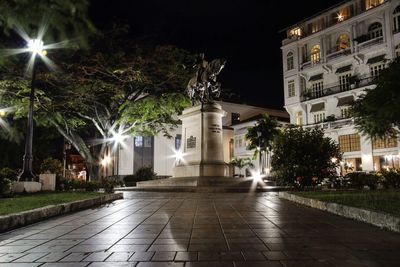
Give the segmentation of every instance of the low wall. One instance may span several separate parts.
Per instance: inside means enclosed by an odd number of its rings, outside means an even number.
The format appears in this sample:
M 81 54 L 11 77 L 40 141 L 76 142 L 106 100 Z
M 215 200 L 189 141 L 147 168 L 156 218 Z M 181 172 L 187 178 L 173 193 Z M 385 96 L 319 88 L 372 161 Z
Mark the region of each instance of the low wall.
M 82 200 L 66 203 L 46 206 L 44 207 L 22 212 L 20 213 L 3 216 L 0 216 L 0 233 L 7 231 L 30 224 L 56 216 L 93 207 L 119 199 L 123 199 L 123 193 L 115 193 L 113 194 L 109 194 L 90 199 Z
M 383 228 L 391 230 L 396 232 L 400 232 L 400 218 L 385 213 L 381 213 L 369 210 L 353 207 L 348 206 L 335 203 L 325 202 L 315 199 L 307 198 L 286 192 L 279 192 L 279 197 L 285 199 L 304 205 L 321 210 L 325 211 L 348 218 L 364 222 Z

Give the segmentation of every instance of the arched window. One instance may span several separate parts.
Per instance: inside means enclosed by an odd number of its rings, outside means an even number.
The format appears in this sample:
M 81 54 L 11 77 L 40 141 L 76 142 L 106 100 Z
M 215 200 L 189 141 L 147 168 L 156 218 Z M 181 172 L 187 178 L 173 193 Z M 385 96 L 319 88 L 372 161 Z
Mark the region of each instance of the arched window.
M 294 57 L 293 52 L 289 52 L 287 55 L 287 70 L 290 70 L 294 69 Z
M 321 58 L 321 52 L 320 45 L 318 44 L 316 45 L 314 45 L 311 50 L 311 62 L 312 64 L 316 64 L 320 62 Z
M 383 35 L 382 24 L 378 22 L 374 22 L 376 23 L 371 24 L 368 29 L 368 39 L 373 39 L 384 36 Z
M 400 30 L 400 5 L 398 6 L 397 6 L 393 13 L 394 28 L 394 32 L 399 32 Z
M 345 50 L 349 48 L 350 48 L 350 40 L 348 35 L 347 34 L 344 34 L 340 35 L 337 41 L 337 51 Z

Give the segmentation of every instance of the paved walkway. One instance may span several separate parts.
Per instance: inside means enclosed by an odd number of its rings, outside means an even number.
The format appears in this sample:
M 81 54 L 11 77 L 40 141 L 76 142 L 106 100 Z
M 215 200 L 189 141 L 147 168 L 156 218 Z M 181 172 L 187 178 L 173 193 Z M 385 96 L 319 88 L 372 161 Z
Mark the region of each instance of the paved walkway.
M 400 235 L 309 208 L 296 205 L 278 198 L 275 193 L 262 193 L 255 195 L 239 194 L 165 193 L 125 192 L 125 200 L 119 200 L 107 206 L 59 217 L 0 235 L 0 266 L 135 266 L 141 267 L 148 266 L 237 266 L 360 266 L 400 266 Z

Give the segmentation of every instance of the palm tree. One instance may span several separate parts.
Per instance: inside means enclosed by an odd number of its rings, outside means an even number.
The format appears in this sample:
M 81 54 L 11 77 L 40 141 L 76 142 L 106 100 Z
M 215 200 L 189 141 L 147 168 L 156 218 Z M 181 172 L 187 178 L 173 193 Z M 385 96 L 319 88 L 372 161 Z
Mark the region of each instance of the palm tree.
M 248 150 L 254 150 L 254 158 L 256 158 L 258 153 L 260 163 L 261 173 L 264 173 L 264 164 L 262 164 L 262 155 L 265 151 L 266 157 L 265 159 L 266 163 L 266 167 L 270 168 L 269 167 L 269 155 L 272 149 L 273 140 L 279 133 L 278 127 L 279 125 L 276 119 L 271 117 L 267 114 L 262 114 L 262 116 L 257 122 L 255 126 L 248 128 L 248 131 L 245 137 L 249 142 Z
M 250 158 L 233 158 L 230 162 L 229 164 L 235 167 L 239 168 L 239 175 L 242 176 L 242 169 L 246 167 L 252 167 L 254 166 Z

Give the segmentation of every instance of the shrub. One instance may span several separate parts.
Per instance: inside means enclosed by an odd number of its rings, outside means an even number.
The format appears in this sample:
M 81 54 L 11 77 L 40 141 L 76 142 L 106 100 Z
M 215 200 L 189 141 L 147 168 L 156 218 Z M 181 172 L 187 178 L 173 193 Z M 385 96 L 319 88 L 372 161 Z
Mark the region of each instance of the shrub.
M 351 187 L 358 189 L 362 189 L 365 187 L 363 186 L 367 186 L 371 189 L 374 190 L 376 189 L 378 185 L 379 177 L 377 174 L 360 172 L 355 172 L 347 174 L 347 176 L 350 180 L 350 183 Z
M 383 171 L 382 173 L 382 177 L 381 181 L 383 186 L 388 189 L 389 188 L 400 188 L 400 173 L 397 171 L 392 170 L 390 171 Z
M 12 181 L 10 179 L 6 178 L 0 178 L 0 197 L 4 197 L 11 196 L 12 194 Z
M 49 172 L 55 174 L 59 176 L 61 176 L 63 172 L 63 167 L 62 163 L 58 159 L 54 159 L 50 157 L 45 159 L 40 166 L 40 169 L 41 173 Z
M 0 169 L 0 197 L 7 197 L 12 196 L 13 193 L 12 186 L 13 181 L 17 180 L 17 171 L 13 170 L 9 168 L 4 168 Z
M 107 179 L 108 178 L 102 178 L 101 183 L 101 187 L 104 189 L 105 193 L 113 193 L 114 191 L 115 181 Z
M 100 186 L 100 183 L 97 181 L 86 181 L 85 184 L 85 191 L 89 192 L 93 192 L 99 190 Z
M 18 172 L 12 169 L 6 167 L 1 169 L 0 170 L 0 179 L 3 178 L 4 178 L 16 181 L 17 180 Z
M 137 172 L 133 175 L 129 175 L 124 177 L 124 181 L 127 186 L 136 186 L 136 183 L 140 181 L 145 181 L 155 179 L 157 175 L 153 170 L 151 167 L 143 167 L 137 170 Z

